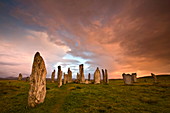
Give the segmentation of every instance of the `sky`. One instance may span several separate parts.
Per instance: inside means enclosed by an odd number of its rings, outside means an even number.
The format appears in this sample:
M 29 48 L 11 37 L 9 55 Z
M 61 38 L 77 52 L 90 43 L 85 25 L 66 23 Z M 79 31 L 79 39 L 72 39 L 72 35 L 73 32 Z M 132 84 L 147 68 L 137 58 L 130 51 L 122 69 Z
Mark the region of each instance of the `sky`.
M 8 77 L 10 76 L 17 77 L 19 73 L 22 73 L 24 77 L 29 76 L 31 72 L 34 54 L 39 51 L 45 62 L 47 69 L 47 77 L 51 76 L 52 71 L 61 65 L 63 72 L 67 73 L 67 69 L 70 67 L 73 73 L 73 78 L 75 78 L 80 64 L 84 64 L 85 78 L 90 73 L 93 75 L 97 67 L 100 69 L 108 69 L 109 79 L 122 78 L 122 73 L 137 73 L 138 77 L 144 76 L 148 76 L 152 73 L 159 74 L 170 74 L 170 0 L 0 0 L 0 77 Z

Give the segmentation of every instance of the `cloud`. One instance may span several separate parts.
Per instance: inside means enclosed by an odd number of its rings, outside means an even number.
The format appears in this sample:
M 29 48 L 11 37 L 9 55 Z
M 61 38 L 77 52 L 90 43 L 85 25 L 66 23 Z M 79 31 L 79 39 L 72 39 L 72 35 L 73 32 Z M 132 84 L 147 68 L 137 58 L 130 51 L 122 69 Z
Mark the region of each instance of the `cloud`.
M 18 65 L 20 64 L 14 63 L 2 62 L 0 62 L 0 66 L 1 65 L 14 66 Z
M 11 16 L 17 20 L 23 22 L 21 27 L 27 28 L 23 31 L 25 34 L 22 39 L 18 38 L 15 42 L 12 38 L 8 38 L 8 41 L 12 40 L 11 44 L 17 44 L 16 48 L 20 48 L 22 54 L 25 53 L 30 56 L 34 54 L 35 51 L 41 51 L 41 52 L 46 60 L 49 71 L 56 67 L 56 65 L 60 64 L 65 68 L 73 66 L 73 70 L 78 71 L 78 64 L 83 62 L 85 65 L 86 73 L 93 73 L 97 67 L 109 69 L 108 70 L 110 78 L 120 78 L 123 72 L 138 72 L 139 76 L 147 75 L 151 72 L 157 73 L 169 73 L 170 63 L 169 59 L 170 55 L 169 44 L 170 41 L 169 36 L 170 16 L 169 0 L 160 1 L 162 0 L 128 0 L 124 1 L 118 0 L 105 0 L 107 1 L 99 0 L 98 1 L 92 0 L 74 0 L 70 1 L 66 0 L 54 0 L 44 1 L 38 0 L 36 1 L 30 0 L 26 2 L 21 0 L 17 0 L 17 6 L 13 7 L 9 14 Z M 63 57 L 69 55 L 73 56 L 70 58 L 63 59 Z M 0 53 L 6 53 L 5 50 Z M 23 6 L 27 6 L 24 9 Z

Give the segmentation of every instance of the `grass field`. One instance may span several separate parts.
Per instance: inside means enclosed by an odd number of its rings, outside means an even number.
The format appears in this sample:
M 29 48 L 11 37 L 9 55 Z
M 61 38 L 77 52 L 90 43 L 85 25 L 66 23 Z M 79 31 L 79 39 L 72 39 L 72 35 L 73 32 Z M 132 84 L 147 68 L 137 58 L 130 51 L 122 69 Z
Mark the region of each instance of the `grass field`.
M 153 80 L 150 78 L 144 78 L 138 79 L 138 82 L 131 86 L 125 86 L 122 80 L 110 80 L 110 85 L 99 84 L 101 85 L 87 84 L 89 85 L 83 84 L 68 84 L 64 85 L 60 88 L 57 88 L 57 83 L 50 83 L 50 81 L 47 82 L 47 93 L 46 98 L 44 103 L 39 105 L 34 108 L 27 107 L 27 100 L 29 87 L 29 83 L 24 81 L 10 80 L 0 80 L 0 113 L 170 113 L 170 76 L 161 76 L 157 79 L 159 80 L 159 84 L 153 84 Z

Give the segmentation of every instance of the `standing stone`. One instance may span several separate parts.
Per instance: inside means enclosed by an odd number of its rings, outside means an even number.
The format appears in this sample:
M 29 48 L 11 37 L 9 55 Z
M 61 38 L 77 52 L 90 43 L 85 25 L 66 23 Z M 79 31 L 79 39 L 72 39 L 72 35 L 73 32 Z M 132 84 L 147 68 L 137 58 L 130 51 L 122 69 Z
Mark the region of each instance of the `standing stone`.
M 68 83 L 71 83 L 72 81 L 72 70 L 71 72 L 70 68 L 68 68 Z
M 77 73 L 77 83 L 80 83 L 80 75 L 81 74 Z
M 51 78 L 51 82 L 54 83 L 55 79 L 55 69 L 52 73 Z
M 152 76 L 154 80 L 154 83 L 157 83 L 157 78 L 155 74 L 151 73 Z
M 90 77 L 90 72 L 88 75 L 88 81 L 90 81 L 91 75 Z
M 23 74 L 19 73 L 18 80 L 21 81 L 22 79 L 22 75 Z
M 43 103 L 46 95 L 46 75 L 47 73 L 45 63 L 42 57 L 41 57 L 39 52 L 37 52 L 34 57 L 34 59 L 32 67 L 32 72 L 30 76 L 30 86 L 28 98 L 28 104 L 30 107 L 34 107 L 38 104 Z
M 131 85 L 132 83 L 132 76 L 130 74 L 126 74 L 124 73 L 122 74 L 125 85 Z
M 64 83 L 65 85 L 68 81 L 67 78 L 68 80 L 68 75 L 64 73 Z
M 123 77 L 127 74 L 123 73 L 122 75 L 123 79 L 123 81 L 125 81 L 125 77 Z
M 98 67 L 97 68 L 94 74 L 94 84 L 100 84 L 100 82 L 101 76 L 100 71 Z
M 135 83 L 137 82 L 137 74 L 136 73 L 132 73 L 132 82 Z
M 30 77 L 26 77 L 26 82 L 29 82 L 30 81 Z
M 110 83 L 109 82 L 108 74 L 106 68 L 105 70 L 105 74 L 106 84 Z
M 103 82 L 104 83 L 106 83 L 106 78 L 105 73 L 103 68 L 102 70 Z
M 58 66 L 58 87 L 60 88 L 62 85 L 62 75 L 61 66 Z
M 84 71 L 83 64 L 81 64 L 80 66 L 79 64 L 79 68 L 80 78 L 80 83 L 85 83 Z

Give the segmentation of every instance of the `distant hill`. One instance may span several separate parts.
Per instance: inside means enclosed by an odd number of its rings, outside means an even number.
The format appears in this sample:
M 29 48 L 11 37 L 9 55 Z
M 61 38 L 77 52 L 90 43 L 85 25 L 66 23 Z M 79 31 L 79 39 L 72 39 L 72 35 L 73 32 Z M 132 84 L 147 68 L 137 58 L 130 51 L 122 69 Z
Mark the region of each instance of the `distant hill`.
M 4 78 L 0 78 L 0 80 L 17 80 L 19 78 L 15 77 L 8 77 Z
M 166 76 L 170 77 L 170 75 L 155 75 L 158 77 L 162 77 Z M 152 76 L 145 76 L 143 77 L 138 77 L 141 78 L 152 78 Z

